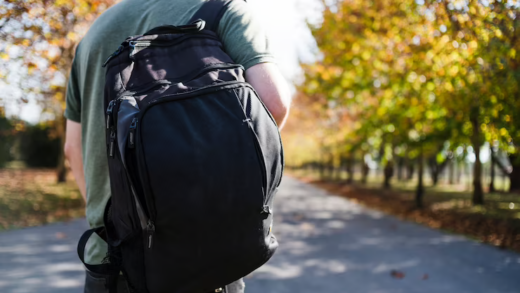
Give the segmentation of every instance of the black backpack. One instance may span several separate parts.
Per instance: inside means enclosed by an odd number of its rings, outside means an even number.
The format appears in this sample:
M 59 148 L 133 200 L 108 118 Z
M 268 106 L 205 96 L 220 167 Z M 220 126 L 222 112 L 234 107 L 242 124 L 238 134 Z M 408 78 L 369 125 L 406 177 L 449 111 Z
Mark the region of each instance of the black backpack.
M 111 276 L 110 291 L 116 291 L 116 277 L 123 272 L 133 293 L 203 293 L 212 292 L 245 276 L 268 261 L 278 246 L 276 239 L 272 232 L 272 201 L 282 178 L 284 160 L 281 140 L 276 123 L 254 90 L 244 79 L 244 69 L 226 54 L 216 32 L 216 28 L 229 1 L 212 0 L 205 3 L 188 26 L 158 26 L 142 36 L 128 37 L 106 62 L 106 80 L 104 93 L 106 117 L 106 138 L 112 196 L 107 205 L 104 218 L 105 226 L 87 231 L 79 241 L 78 254 L 83 262 L 85 244 L 92 233 L 98 233 L 109 245 L 108 261 L 101 265 L 85 265 L 91 271 Z

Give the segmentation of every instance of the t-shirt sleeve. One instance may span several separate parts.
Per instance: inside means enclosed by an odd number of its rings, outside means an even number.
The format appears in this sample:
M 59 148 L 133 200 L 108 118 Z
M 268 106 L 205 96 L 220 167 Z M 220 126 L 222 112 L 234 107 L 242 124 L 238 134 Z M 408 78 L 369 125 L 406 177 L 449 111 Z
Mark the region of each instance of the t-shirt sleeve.
M 78 81 L 77 64 L 76 59 L 74 59 L 68 81 L 66 93 L 66 107 L 64 115 L 67 119 L 80 123 L 81 121 L 81 101 L 79 93 Z
M 270 51 L 268 37 L 263 27 L 261 21 L 257 18 L 259 17 L 245 1 L 237 0 L 230 2 L 229 6 L 219 22 L 218 33 L 224 45 L 224 49 L 235 62 L 242 65 L 247 69 L 259 63 L 271 62 L 275 63 L 275 59 Z

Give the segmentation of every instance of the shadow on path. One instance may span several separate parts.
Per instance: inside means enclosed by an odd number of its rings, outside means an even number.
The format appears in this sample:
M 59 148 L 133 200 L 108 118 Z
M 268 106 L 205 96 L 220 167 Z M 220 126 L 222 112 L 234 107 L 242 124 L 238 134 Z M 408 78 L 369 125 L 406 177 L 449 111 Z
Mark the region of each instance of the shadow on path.
M 280 243 L 280 248 L 270 262 L 246 278 L 248 293 L 287 293 L 291 292 L 306 293 L 338 293 L 348 292 L 395 293 L 400 292 L 465 293 L 520 292 L 520 255 L 509 251 L 501 251 L 493 247 L 477 243 L 460 236 L 452 235 L 401 220 L 363 207 L 342 197 L 330 196 L 326 192 L 286 176 L 276 199 L 274 232 Z M 401 280 L 391 276 L 391 271 L 397 271 Z
M 80 236 L 88 227 L 84 218 L 66 223 L 62 223 L 39 227 L 35 227 L 0 233 L 0 292 L 5 293 L 81 293 L 83 289 L 85 275 L 83 266 L 78 259 L 76 252 L 76 245 Z
M 275 222 L 274 231 L 280 241 L 280 247 L 272 260 L 246 278 L 246 293 L 405 293 L 520 293 L 520 255 L 471 241 L 464 238 L 403 221 L 363 207 L 344 198 L 333 196 L 311 186 L 286 177 L 275 201 Z M 88 227 L 84 220 L 0 233 L 0 293 L 36 292 L 41 293 L 81 293 L 83 289 L 84 271 L 76 255 L 75 248 L 80 235 Z M 391 276 L 392 271 L 399 271 L 400 280 Z

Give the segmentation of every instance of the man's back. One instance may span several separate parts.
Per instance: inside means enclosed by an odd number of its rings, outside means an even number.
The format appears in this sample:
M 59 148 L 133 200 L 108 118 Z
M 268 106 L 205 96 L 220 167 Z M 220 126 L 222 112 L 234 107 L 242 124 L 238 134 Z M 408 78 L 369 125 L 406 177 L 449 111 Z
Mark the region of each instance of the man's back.
M 65 115 L 70 120 L 81 123 L 84 168 L 87 194 L 87 219 L 92 227 L 103 226 L 103 214 L 105 205 L 110 195 L 110 191 L 104 131 L 103 92 L 105 71 L 102 64 L 127 36 L 142 34 L 154 27 L 166 24 L 179 25 L 186 24 L 196 11 L 200 8 L 204 1 L 196 0 L 171 1 L 165 0 L 155 1 L 127 0 L 112 7 L 96 20 L 78 47 L 71 74 L 67 96 L 67 107 Z M 255 20 L 244 1 L 234 0 L 230 5 L 227 11 L 223 16 L 219 26 L 218 33 L 228 54 L 247 69 L 259 63 L 274 61 L 268 50 L 266 37 L 260 26 Z M 86 253 L 86 263 L 99 264 L 106 253 L 106 244 L 99 238 L 89 241 Z

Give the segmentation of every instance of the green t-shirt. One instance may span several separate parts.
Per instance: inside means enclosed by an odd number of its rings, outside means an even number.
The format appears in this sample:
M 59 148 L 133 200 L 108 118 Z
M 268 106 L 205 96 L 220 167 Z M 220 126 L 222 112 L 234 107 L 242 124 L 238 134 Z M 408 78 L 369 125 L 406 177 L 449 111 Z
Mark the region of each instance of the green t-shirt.
M 86 179 L 87 201 L 86 216 L 91 227 L 103 226 L 103 212 L 110 193 L 104 125 L 103 97 L 105 74 L 102 64 L 127 36 L 142 34 L 154 27 L 165 24 L 178 25 L 187 24 L 191 18 L 204 2 L 203 0 L 125 0 L 111 7 L 96 20 L 78 46 L 72 67 L 67 90 L 65 118 L 82 124 L 83 165 Z M 231 2 L 219 23 L 218 33 L 226 51 L 235 62 L 241 64 L 247 69 L 256 64 L 275 61 L 269 50 L 267 36 L 255 14 L 245 1 L 236 0 Z M 106 244 L 95 235 L 88 243 L 85 255 L 86 263 L 99 264 L 106 253 Z

